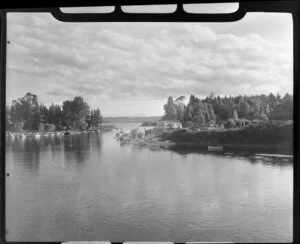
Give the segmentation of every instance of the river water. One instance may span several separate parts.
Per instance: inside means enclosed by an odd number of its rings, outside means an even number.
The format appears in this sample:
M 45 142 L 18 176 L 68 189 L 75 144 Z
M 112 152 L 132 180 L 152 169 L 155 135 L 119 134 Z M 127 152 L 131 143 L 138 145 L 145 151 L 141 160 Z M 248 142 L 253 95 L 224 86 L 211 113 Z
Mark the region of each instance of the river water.
M 6 241 L 67 241 L 71 240 L 100 241 L 174 241 L 178 242 L 191 241 L 273 242 L 292 242 L 293 214 L 293 158 L 275 157 L 271 155 L 221 154 L 190 152 L 183 150 L 151 149 L 128 145 L 120 145 L 113 137 L 116 132 L 107 132 L 102 134 L 81 134 L 68 137 L 55 136 L 37 139 L 14 140 L 6 145 L 6 172 L 10 174 L 6 178 Z M 140 124 L 118 124 L 126 131 Z

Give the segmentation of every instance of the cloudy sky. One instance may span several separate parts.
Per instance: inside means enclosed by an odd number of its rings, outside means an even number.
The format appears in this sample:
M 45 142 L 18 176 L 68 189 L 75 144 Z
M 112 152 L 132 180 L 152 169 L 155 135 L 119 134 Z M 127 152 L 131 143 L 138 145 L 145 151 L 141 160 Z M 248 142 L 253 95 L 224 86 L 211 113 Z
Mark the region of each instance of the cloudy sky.
M 189 97 L 190 93 L 200 97 L 205 97 L 211 92 L 221 95 L 267 94 L 271 92 L 283 94 L 293 92 L 292 65 L 292 17 L 288 14 L 269 14 L 255 13 L 247 14 L 241 21 L 230 23 L 68 23 L 59 22 L 48 13 L 10 13 L 8 17 L 8 32 L 7 69 L 7 103 L 10 104 L 13 99 L 24 96 L 27 91 L 37 94 L 40 102 L 48 105 L 52 103 L 61 104 L 65 100 L 80 95 L 94 108 L 99 107 L 104 116 L 132 116 L 141 115 L 154 116 L 163 114 L 163 106 L 168 96 L 177 97 L 181 95 Z

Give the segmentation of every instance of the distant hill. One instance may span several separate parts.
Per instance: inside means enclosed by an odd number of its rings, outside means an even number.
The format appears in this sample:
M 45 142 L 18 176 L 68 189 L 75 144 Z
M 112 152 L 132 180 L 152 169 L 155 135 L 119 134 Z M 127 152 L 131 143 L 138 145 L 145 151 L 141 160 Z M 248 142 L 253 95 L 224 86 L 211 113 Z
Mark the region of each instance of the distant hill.
M 146 117 L 144 116 L 138 117 L 129 116 L 125 116 L 121 117 L 103 117 L 102 123 L 135 123 L 152 122 L 156 122 L 163 116 L 150 116 Z

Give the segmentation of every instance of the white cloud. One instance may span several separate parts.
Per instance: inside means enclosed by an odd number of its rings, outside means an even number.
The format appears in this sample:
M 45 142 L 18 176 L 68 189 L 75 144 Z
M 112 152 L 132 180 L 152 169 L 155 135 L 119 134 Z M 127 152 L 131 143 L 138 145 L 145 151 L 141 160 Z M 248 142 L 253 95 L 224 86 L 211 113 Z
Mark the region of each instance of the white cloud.
M 273 41 L 254 32 L 246 35 L 239 35 L 234 28 L 226 31 L 221 31 L 227 24 L 165 23 L 130 24 L 120 23 L 64 23 L 57 21 L 49 14 L 25 14 L 17 13 L 8 15 L 8 38 L 11 42 L 8 46 L 8 80 L 10 84 L 7 89 L 8 97 L 15 97 L 22 96 L 20 92 L 22 87 L 25 93 L 29 90 L 37 94 L 44 103 L 48 104 L 54 101 L 62 101 L 76 95 L 81 95 L 93 106 L 100 106 L 107 112 L 109 101 L 113 100 L 121 103 L 115 108 L 116 115 L 130 109 L 125 101 L 140 101 L 141 105 L 146 100 L 164 101 L 168 95 L 176 96 L 193 94 L 206 97 L 212 90 L 215 94 L 253 94 L 265 92 L 292 92 L 292 42 Z M 136 105 L 134 113 L 145 113 L 142 106 Z M 162 105 L 159 111 L 149 111 L 150 115 L 162 113 Z M 252 24 L 243 20 L 244 28 Z M 23 83 L 14 78 L 22 78 Z M 17 93 L 14 86 L 18 86 Z M 19 76 L 11 75 L 13 72 Z

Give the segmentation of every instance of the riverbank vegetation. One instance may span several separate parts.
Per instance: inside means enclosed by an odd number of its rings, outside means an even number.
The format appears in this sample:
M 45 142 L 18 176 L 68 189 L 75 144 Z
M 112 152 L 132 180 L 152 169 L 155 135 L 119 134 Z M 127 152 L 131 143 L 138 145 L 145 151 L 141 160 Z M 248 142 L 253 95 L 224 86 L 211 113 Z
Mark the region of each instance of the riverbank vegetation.
M 256 125 L 250 125 L 246 127 L 220 130 L 209 130 L 195 131 L 182 129 L 172 132 L 167 132 L 161 135 L 161 140 L 169 140 L 176 143 L 176 145 L 181 146 L 221 146 L 231 149 L 243 149 L 250 150 L 252 149 L 265 151 L 267 150 L 278 153 L 293 154 L 293 122 L 291 121 L 269 121 Z
M 164 106 L 165 115 L 162 118 L 162 120 L 177 120 L 181 122 L 184 127 L 195 129 L 206 127 L 224 127 L 229 128 L 249 126 L 251 124 L 258 124 L 265 121 L 272 120 L 293 120 L 293 96 L 289 94 L 285 94 L 282 98 L 278 93 L 276 96 L 271 93 L 268 95 L 241 96 L 231 97 L 233 96 L 225 97 L 216 96 L 212 93 L 204 99 L 197 98 L 194 94 L 190 96 L 189 101 L 186 106 L 184 103 L 185 97 L 181 96 L 174 101 L 172 97 L 169 97 L 167 102 Z
M 271 93 L 268 95 L 225 97 L 216 96 L 212 93 L 203 100 L 191 95 L 187 106 L 183 102 L 185 97 L 181 96 L 174 101 L 172 97 L 169 97 L 167 102 L 164 106 L 165 114 L 161 120 L 176 120 L 181 122 L 184 129 L 180 130 L 168 130 L 159 136 L 163 140 L 169 140 L 181 146 L 202 146 L 206 147 L 212 145 L 236 149 L 272 150 L 274 152 L 278 152 L 292 154 L 293 150 L 293 95 L 286 94 L 282 97 L 278 94 L 276 96 Z
M 11 106 L 6 106 L 6 130 L 13 132 L 32 131 L 49 132 L 59 130 L 78 130 L 95 129 L 100 127 L 102 120 L 100 109 L 91 109 L 82 97 L 77 96 L 72 100 L 67 100 L 63 102 L 62 106 L 53 104 L 48 107 L 42 104 L 39 104 L 37 95 L 27 92 L 24 97 L 23 97 L 13 101 Z
M 154 137 L 163 141 L 170 141 L 180 145 L 201 145 L 206 146 L 210 145 L 258 147 L 277 148 L 278 150 L 292 152 L 293 144 L 293 95 L 286 94 L 282 97 L 278 94 L 276 96 L 271 93 L 268 95 L 225 97 L 216 96 L 212 93 L 205 98 L 201 99 L 193 95 L 191 95 L 187 104 L 184 103 L 185 97 L 181 96 L 174 101 L 172 97 L 169 97 L 167 102 L 164 106 L 165 115 L 160 120 L 180 121 L 182 125 L 183 129 L 165 128 L 156 128 L 143 131 L 133 130 L 128 136 L 132 140 L 143 140 L 143 138 Z M 16 132 L 29 131 L 49 132 L 63 130 L 71 130 L 75 131 L 86 130 L 96 130 L 100 128 L 104 131 L 116 130 L 117 128 L 111 125 L 101 125 L 103 120 L 99 108 L 92 110 L 82 97 L 76 97 L 72 100 L 67 100 L 62 103 L 62 106 L 53 104 L 48 107 L 38 103 L 38 99 L 36 95 L 28 92 L 24 97 L 14 100 L 11 106 L 6 108 L 6 127 L 7 131 Z M 143 117 L 139 118 L 143 122 L 142 126 L 152 126 L 157 125 L 158 117 Z M 117 119 L 127 120 L 131 121 L 133 117 L 118 117 Z

